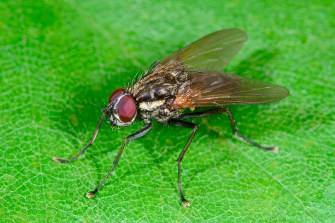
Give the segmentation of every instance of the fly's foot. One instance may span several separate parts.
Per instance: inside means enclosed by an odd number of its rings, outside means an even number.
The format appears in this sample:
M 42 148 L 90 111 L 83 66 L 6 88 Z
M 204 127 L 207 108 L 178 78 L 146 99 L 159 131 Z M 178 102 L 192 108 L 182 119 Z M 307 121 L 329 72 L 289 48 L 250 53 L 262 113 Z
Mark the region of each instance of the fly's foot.
M 182 200 L 182 204 L 185 208 L 186 207 L 192 206 L 190 205 L 192 204 L 185 199 Z
M 270 151 L 274 153 L 278 153 L 279 151 L 279 147 L 275 146 L 271 146 L 273 147 L 264 147 L 265 152 L 266 151 Z
M 94 197 L 97 192 L 97 190 L 93 190 L 95 191 L 92 191 L 86 194 L 86 197 L 91 199 L 92 198 Z
M 56 157 L 53 157 L 52 160 L 58 163 L 63 163 L 68 162 L 68 160 Z

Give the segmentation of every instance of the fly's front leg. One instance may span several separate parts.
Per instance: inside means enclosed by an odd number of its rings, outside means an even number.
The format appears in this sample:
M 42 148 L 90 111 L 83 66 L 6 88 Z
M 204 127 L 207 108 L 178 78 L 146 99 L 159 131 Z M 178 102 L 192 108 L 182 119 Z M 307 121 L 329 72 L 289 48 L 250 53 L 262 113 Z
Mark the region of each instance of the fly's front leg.
M 97 185 L 96 189 L 86 194 L 87 197 L 89 198 L 93 198 L 97 192 L 98 192 L 105 182 L 117 164 L 121 156 L 124 149 L 125 144 L 130 141 L 141 137 L 147 134 L 150 130 L 152 126 L 152 124 L 150 123 L 142 129 L 135 133 L 126 137 L 122 143 L 121 147 L 116 157 L 115 158 L 111 168 L 110 169 L 98 186 Z
M 102 121 L 106 114 L 104 113 L 103 113 L 99 120 L 99 121 L 93 134 L 90 141 L 89 142 L 78 154 L 74 156 L 69 159 L 65 159 L 56 157 L 51 158 L 56 162 L 65 163 L 67 163 L 75 160 L 80 156 L 91 146 L 92 146 L 98 134 Z
M 239 131 L 236 126 L 235 121 L 232 114 L 229 109 L 225 108 L 217 108 L 215 109 L 204 111 L 194 113 L 186 114 L 183 115 L 179 118 L 193 118 L 204 117 L 209 115 L 221 113 L 227 113 L 230 120 L 231 126 L 234 134 L 241 138 L 245 141 L 254 146 L 260 149 L 267 151 L 278 152 L 278 148 L 277 146 L 267 147 L 269 146 L 264 146 L 250 139 L 241 133 Z
M 196 124 L 180 120 L 169 120 L 167 124 L 171 125 L 176 126 L 187 128 L 193 128 L 193 131 L 186 144 L 185 145 L 178 158 L 178 187 L 180 195 L 181 201 L 182 201 L 182 205 L 186 207 L 191 205 L 185 198 L 183 192 L 181 182 L 181 163 L 184 156 L 192 140 L 193 139 L 198 128 L 198 127 Z

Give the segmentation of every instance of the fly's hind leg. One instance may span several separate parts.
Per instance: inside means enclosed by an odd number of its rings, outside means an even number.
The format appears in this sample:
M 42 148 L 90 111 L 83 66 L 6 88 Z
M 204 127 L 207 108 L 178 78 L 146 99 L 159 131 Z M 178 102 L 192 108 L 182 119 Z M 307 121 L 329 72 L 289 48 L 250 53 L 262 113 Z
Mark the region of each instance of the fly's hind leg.
M 193 118 L 204 117 L 209 115 L 221 113 L 225 113 L 228 114 L 229 119 L 230 119 L 232 130 L 235 135 L 241 138 L 245 141 L 254 146 L 260 149 L 267 151 L 278 152 L 278 147 L 276 146 L 270 146 L 272 147 L 262 145 L 252 140 L 241 133 L 239 131 L 236 126 L 235 121 L 232 114 L 228 108 L 217 108 L 215 109 L 198 112 L 187 114 L 182 115 L 180 118 L 185 119 L 189 118 Z

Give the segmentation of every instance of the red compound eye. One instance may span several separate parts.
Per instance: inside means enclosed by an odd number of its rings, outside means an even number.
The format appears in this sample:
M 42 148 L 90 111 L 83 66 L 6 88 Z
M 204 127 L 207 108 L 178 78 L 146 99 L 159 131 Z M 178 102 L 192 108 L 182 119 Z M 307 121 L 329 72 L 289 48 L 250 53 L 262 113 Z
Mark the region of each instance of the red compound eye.
M 132 121 L 136 114 L 136 105 L 134 100 L 132 96 L 130 95 L 126 95 L 122 97 L 117 105 L 117 112 L 121 121 L 126 123 Z
M 120 96 L 126 92 L 126 90 L 124 89 L 118 89 L 116 90 L 111 94 L 109 98 L 108 103 L 110 103 L 114 100 L 118 98 Z

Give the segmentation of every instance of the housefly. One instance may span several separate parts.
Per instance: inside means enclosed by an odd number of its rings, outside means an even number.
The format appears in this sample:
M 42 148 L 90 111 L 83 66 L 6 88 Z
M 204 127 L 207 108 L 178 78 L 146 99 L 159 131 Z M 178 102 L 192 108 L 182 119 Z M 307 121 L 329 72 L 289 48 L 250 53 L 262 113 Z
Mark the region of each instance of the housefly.
M 181 162 L 199 126 L 187 120 L 214 114 L 223 113 L 227 114 L 230 120 L 233 133 L 254 146 L 267 151 L 277 152 L 277 147 L 267 147 L 257 143 L 240 133 L 237 128 L 232 114 L 226 105 L 271 103 L 280 100 L 288 96 L 288 90 L 283 87 L 266 83 L 248 78 L 222 72 L 222 70 L 239 51 L 247 40 L 247 34 L 242 30 L 231 28 L 212 33 L 175 52 L 159 62 L 155 63 L 143 76 L 130 87 L 117 89 L 110 95 L 107 106 L 102 109 L 102 114 L 90 141 L 78 154 L 69 159 L 53 158 L 55 162 L 70 162 L 76 159 L 86 151 L 95 141 L 101 124 L 105 117 L 112 126 L 129 126 L 138 118 L 146 124 L 143 128 L 125 138 L 117 155 L 108 172 L 97 187 L 86 195 L 89 198 L 93 198 L 103 185 L 117 164 L 122 154 L 125 144 L 130 141 L 146 135 L 152 127 L 152 119 L 168 125 L 189 128 L 192 132 L 178 158 L 178 188 L 181 200 L 183 206 L 191 206 L 184 196 L 181 180 Z M 201 106 L 205 111 L 192 111 Z

